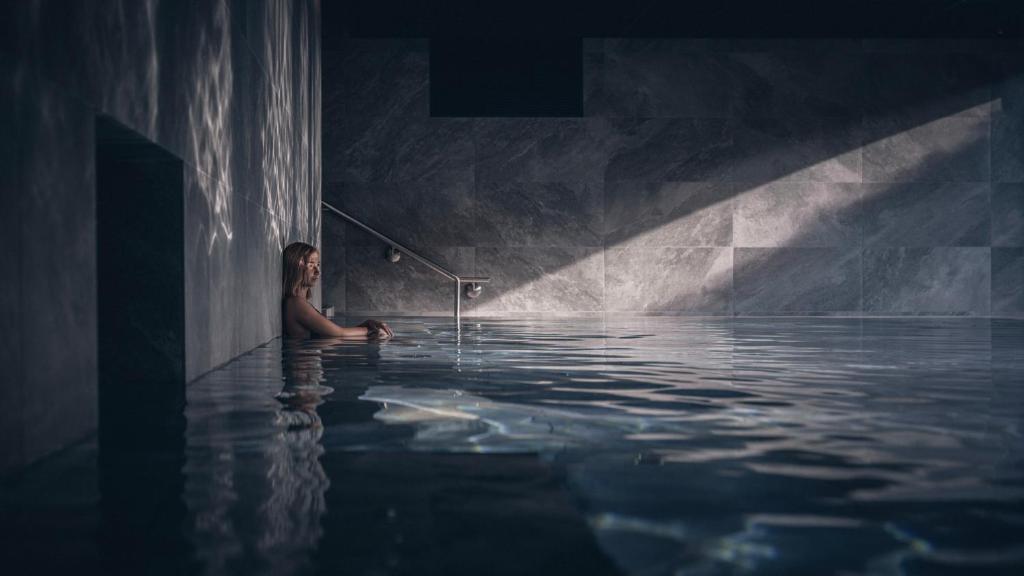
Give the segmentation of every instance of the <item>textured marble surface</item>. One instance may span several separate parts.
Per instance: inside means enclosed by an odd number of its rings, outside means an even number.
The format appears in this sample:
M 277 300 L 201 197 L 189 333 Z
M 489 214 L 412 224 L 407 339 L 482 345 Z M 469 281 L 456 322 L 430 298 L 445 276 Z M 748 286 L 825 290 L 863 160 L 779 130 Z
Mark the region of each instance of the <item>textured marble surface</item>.
M 483 225 L 478 218 L 472 181 L 434 182 L 413 182 L 403 183 L 330 183 L 325 188 L 323 196 L 325 201 L 378 231 L 413 249 L 424 246 L 472 246 L 481 235 L 478 231 Z M 350 224 L 344 232 L 347 245 L 382 245 L 380 240 Z M 337 215 L 329 213 L 324 217 L 338 221 Z M 324 238 L 326 244 L 330 239 Z
M 186 341 L 186 379 L 193 379 L 212 367 L 228 361 L 235 346 L 236 330 L 223 328 L 232 326 L 234 294 L 237 276 L 233 271 L 239 250 L 235 240 L 244 222 L 244 214 L 233 205 L 219 206 L 214 199 L 221 195 L 225 184 L 186 167 L 184 178 L 185 210 L 185 273 Z
M 474 137 L 476 149 L 476 178 L 478 182 L 544 182 L 561 181 L 602 183 L 610 151 L 616 148 L 626 136 L 618 126 L 602 119 L 522 118 L 488 118 L 475 120 Z
M 643 246 L 626 248 L 610 248 L 605 251 L 605 309 L 609 311 L 670 312 L 710 315 L 729 315 L 732 311 L 732 279 L 733 251 L 729 248 L 692 247 L 688 248 Z
M 737 186 L 727 183 L 685 182 L 616 181 L 605 184 L 604 201 L 604 240 L 606 247 L 625 246 L 730 246 L 732 241 L 733 207 Z
M 419 60 L 430 47 L 412 40 L 403 58 L 396 53 L 406 40 L 371 41 L 348 52 L 349 67 L 365 81 L 363 87 L 324 87 L 339 102 L 365 94 L 365 119 L 347 117 L 325 126 L 328 141 L 349 129 L 348 156 L 326 155 L 325 176 L 345 186 L 348 199 L 409 238 L 413 248 L 477 247 L 477 273 L 483 274 L 498 248 L 516 264 L 501 272 L 508 286 L 491 285 L 472 309 L 504 314 L 543 310 L 585 311 L 550 302 L 537 284 L 546 272 L 567 279 L 566 270 L 593 266 L 594 255 L 572 262 L 565 256 L 581 246 L 602 251 L 604 307 L 680 313 L 716 309 L 739 314 L 861 314 L 861 254 L 896 248 L 984 247 L 1017 240 L 1014 196 L 991 185 L 996 181 L 1018 182 L 1021 104 L 1024 99 L 1019 48 L 997 49 L 992 41 L 971 39 L 649 39 L 591 38 L 584 40 L 584 118 L 459 118 L 470 126 L 471 143 L 461 130 L 428 134 L 416 117 L 423 104 Z M 709 291 L 705 276 L 712 247 L 727 248 L 736 279 L 729 305 Z M 699 273 L 679 275 L 677 287 L 643 291 L 623 287 L 645 279 L 661 287 L 674 276 L 658 268 L 657 261 L 681 271 L 684 261 Z M 370 246 L 377 242 L 355 231 L 345 243 Z M 449 230 L 436 230 L 437 213 L 448 214 Z M 425 200 L 436 181 L 449 187 Z M 405 164 L 394 159 L 427 150 Z
M 268 335 L 281 334 L 281 323 L 280 314 L 282 249 L 274 237 L 265 233 L 268 223 L 277 218 L 266 208 L 246 198 L 239 206 L 238 215 L 240 222 L 238 235 L 233 240 L 237 251 L 232 257 L 232 265 L 236 276 L 231 316 L 236 350 L 244 352 L 267 341 Z M 267 280 L 252 282 L 251 278 Z M 231 351 L 232 357 L 241 352 Z M 306 235 L 293 238 L 307 239 Z
M 424 118 L 430 116 L 429 99 L 429 48 L 426 42 L 418 40 L 384 39 L 348 39 L 344 45 L 323 52 L 323 72 L 325 76 L 338 79 L 324 95 L 324 113 L 339 112 L 343 116 L 375 116 Z
M 860 252 L 839 248 L 734 248 L 734 310 L 739 315 L 855 312 L 860 310 L 861 271 Z
M 392 263 L 384 259 L 384 246 L 351 246 L 346 249 L 346 308 L 351 315 L 363 312 L 384 312 L 441 314 L 452 313 L 454 302 L 454 282 L 410 258 L 403 258 L 397 263 Z M 457 274 L 471 274 L 474 267 L 475 252 L 473 248 L 426 248 L 436 262 Z
M 993 88 L 992 141 L 992 179 L 997 182 L 1024 182 L 1024 103 L 1024 51 L 1019 50 L 1000 55 L 999 77 Z
M 34 86 L 20 93 L 21 105 L 20 161 L 17 166 L 20 176 L 20 289 L 21 325 L 16 336 L 29 345 L 21 347 L 23 447 L 26 460 L 32 460 L 76 440 L 95 428 L 97 421 L 96 293 L 95 276 L 95 194 L 94 139 L 92 115 L 79 103 L 67 100 L 61 94 Z
M 986 315 L 990 313 L 991 261 L 990 248 L 893 248 L 865 249 L 863 257 L 863 274 L 864 312 L 869 313 L 894 314 L 977 315 Z
M 766 183 L 777 179 L 831 182 L 860 182 L 861 159 L 859 147 L 861 140 L 860 123 L 842 119 L 814 118 L 762 118 L 741 120 L 713 118 L 619 120 L 616 125 L 623 134 L 620 138 L 621 144 L 610 153 L 605 180 L 664 180 Z
M 723 52 L 686 51 L 684 46 L 655 40 L 612 46 L 600 53 L 588 55 L 588 81 L 584 95 L 585 115 L 590 116 L 666 117 L 840 116 L 859 117 L 862 105 L 863 61 L 858 55 L 839 52 L 790 53 L 777 51 Z
M 519 182 L 481 182 L 476 188 L 475 219 L 477 223 L 475 243 L 479 246 L 601 246 L 604 215 L 602 185 L 584 182 L 559 182 L 541 183 Z
M 333 305 L 338 313 L 343 313 L 346 308 L 346 278 L 347 274 L 346 239 L 350 226 L 342 219 L 325 214 L 321 230 L 321 242 L 320 246 L 322 274 L 320 285 L 321 301 L 324 306 Z M 325 189 L 323 198 L 327 199 L 327 190 Z
M 1024 247 L 1024 183 L 1016 184 L 994 184 L 992 190 L 992 201 L 991 205 L 992 221 L 992 246 L 1019 247 Z
M 1024 125 L 1024 106 L 1020 106 L 1015 109 L 1004 108 L 993 113 L 991 130 L 992 146 L 992 177 L 995 182 L 1024 182 Z
M 478 314 L 492 314 L 513 313 L 525 310 L 545 312 L 583 312 L 604 310 L 604 258 L 600 248 L 566 247 L 518 248 L 477 248 L 476 253 L 476 270 L 478 275 L 490 276 L 492 280 L 480 297 L 473 302 L 471 312 Z
M 417 120 L 370 116 L 346 116 L 335 126 L 323 133 L 324 174 L 328 182 L 346 181 L 353 182 L 467 181 L 473 179 L 475 151 L 473 129 L 473 122 L 465 119 L 429 118 Z
M 931 181 L 982 182 L 988 181 L 990 176 L 990 152 L 989 119 L 988 115 L 963 114 L 939 118 L 908 129 L 902 120 L 882 119 L 866 122 L 866 143 L 863 148 L 863 177 L 865 182 Z
M 758 187 L 743 191 L 736 195 L 733 228 L 733 245 L 740 247 L 773 247 L 796 246 L 814 247 L 841 246 L 859 246 L 861 222 L 859 210 L 862 187 L 858 184 L 840 184 L 781 182 Z
M 616 146 L 610 149 L 603 177 L 606 182 L 629 180 L 664 181 L 668 180 L 689 181 L 726 181 L 731 172 L 730 160 L 734 156 L 736 124 L 724 118 L 683 118 L 679 119 L 658 119 L 620 120 L 610 123 L 619 135 Z
M 909 125 L 930 122 L 936 118 L 963 113 L 985 116 L 989 113 L 992 87 L 996 74 L 996 64 L 991 54 L 980 52 L 891 52 L 867 53 L 865 57 L 866 80 L 865 85 L 865 114 L 870 118 L 898 118 Z
M 990 210 L 990 185 L 985 183 L 940 183 L 923 182 L 913 183 L 868 184 L 864 186 L 863 218 L 864 226 L 863 239 L 865 247 L 928 246 L 989 246 L 992 225 Z
M 993 247 L 991 251 L 992 281 L 991 312 L 992 316 L 1017 317 L 1024 317 L 1024 269 L 1024 248 L 999 248 Z

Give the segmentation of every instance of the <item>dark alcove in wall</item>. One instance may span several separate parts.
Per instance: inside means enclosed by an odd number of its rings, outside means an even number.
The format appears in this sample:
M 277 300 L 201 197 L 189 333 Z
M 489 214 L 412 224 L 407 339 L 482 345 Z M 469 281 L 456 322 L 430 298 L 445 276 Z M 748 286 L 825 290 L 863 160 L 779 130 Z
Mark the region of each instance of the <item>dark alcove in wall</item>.
M 109 118 L 99 117 L 96 126 L 99 407 L 99 450 L 135 447 L 155 448 L 179 442 L 183 429 L 183 408 L 185 399 L 184 346 L 184 232 L 183 165 L 180 159 Z
M 96 139 L 99 443 L 100 546 L 104 573 L 189 574 L 190 548 L 179 530 L 187 515 L 180 495 L 184 489 L 185 379 L 184 218 L 183 161 L 138 134 L 108 118 L 99 117 L 96 124 Z

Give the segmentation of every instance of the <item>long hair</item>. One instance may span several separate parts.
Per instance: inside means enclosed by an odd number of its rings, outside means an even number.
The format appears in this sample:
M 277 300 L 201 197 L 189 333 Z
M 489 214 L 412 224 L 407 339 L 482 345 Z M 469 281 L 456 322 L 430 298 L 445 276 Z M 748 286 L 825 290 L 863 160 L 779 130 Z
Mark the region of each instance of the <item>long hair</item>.
M 305 294 L 299 294 L 302 290 L 302 282 L 309 256 L 317 251 L 316 247 L 303 242 L 294 242 L 286 247 L 283 253 L 283 298 L 302 295 L 308 300 L 311 296 L 311 288 L 305 288 Z

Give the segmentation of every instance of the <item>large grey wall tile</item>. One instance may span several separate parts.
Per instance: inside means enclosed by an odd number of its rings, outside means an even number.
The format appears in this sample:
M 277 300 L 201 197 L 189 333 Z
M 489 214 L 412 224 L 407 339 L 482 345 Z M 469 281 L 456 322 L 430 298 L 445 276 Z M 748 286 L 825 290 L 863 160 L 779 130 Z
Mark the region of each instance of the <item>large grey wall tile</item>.
M 992 277 L 991 314 L 995 316 L 1024 317 L 1024 248 L 992 248 Z
M 254 273 L 257 278 L 267 278 L 272 280 L 266 289 L 258 292 L 259 298 L 254 304 L 258 310 L 268 310 L 267 316 L 263 319 L 266 323 L 268 332 L 261 332 L 264 340 L 281 334 L 281 319 L 279 309 L 283 293 L 282 278 L 284 241 L 279 241 L 271 235 L 254 231 L 252 236 L 261 238 L 253 247 L 247 247 L 247 251 L 252 251 L 253 267 Z M 257 229 L 265 230 L 273 219 L 272 215 L 264 211 L 262 222 L 257 223 Z M 287 240 L 301 240 L 315 242 L 315 238 L 295 238 Z M 319 303 L 314 294 L 314 303 Z
M 891 183 L 887 184 L 868 184 L 864 186 L 864 246 L 872 247 L 921 246 L 989 246 L 991 222 L 990 211 L 990 186 L 985 183 Z
M 937 181 L 978 182 L 988 181 L 990 156 L 989 119 L 987 115 L 970 114 L 944 117 L 919 125 L 909 127 L 901 120 L 883 119 L 867 122 L 865 133 L 866 142 L 863 153 L 863 174 L 865 182 Z
M 337 78 L 329 78 L 332 99 L 340 97 L 345 116 L 426 117 L 430 116 L 429 99 L 429 49 L 423 42 L 394 40 L 390 41 L 349 39 L 341 49 L 324 51 L 325 62 L 324 76 L 338 74 Z
M 999 246 L 1020 247 L 1024 246 L 1024 184 L 994 184 L 992 192 L 992 246 Z
M 441 314 L 453 312 L 454 302 L 454 283 L 411 258 L 404 258 L 397 263 L 391 263 L 384 259 L 380 248 L 369 246 L 361 247 L 355 246 L 346 249 L 346 309 L 349 313 L 362 312 L 387 312 Z M 474 267 L 474 248 L 452 248 L 431 249 L 438 263 L 457 274 L 471 274 Z
M 343 122 L 346 115 L 346 87 L 342 85 L 341 80 L 344 69 L 346 53 L 342 50 L 336 49 L 325 49 L 322 56 L 321 119 L 323 126 L 328 127 L 325 132 L 330 133 L 334 131 L 334 127 L 339 125 Z
M 675 312 L 714 315 L 727 315 L 731 313 L 732 295 L 732 248 L 683 248 L 644 246 L 627 248 L 609 248 L 605 254 L 605 309 L 618 311 Z
M 480 234 L 476 231 L 481 227 L 475 208 L 473 185 L 471 181 L 384 183 L 332 183 L 325 187 L 324 200 L 362 222 L 414 250 L 423 246 L 450 246 L 471 245 Z M 381 241 L 350 224 L 345 231 L 347 245 L 378 245 Z M 325 213 L 324 218 L 341 219 L 333 213 Z
M 346 247 L 345 241 L 348 229 L 351 225 L 344 220 L 332 214 L 325 214 L 322 226 L 320 251 L 322 265 L 321 300 L 324 305 L 334 305 L 337 311 L 342 312 L 346 309 L 346 301 L 345 294 L 347 270 Z
M 479 314 L 517 312 L 567 312 L 600 311 L 604 307 L 604 259 L 601 249 L 581 247 L 549 247 L 545 248 L 478 248 L 476 255 L 477 275 L 491 276 L 491 282 L 472 306 L 472 312 Z
M 754 52 L 730 54 L 730 63 L 741 83 L 744 98 L 740 114 L 747 117 L 771 116 L 783 118 L 807 117 L 812 118 L 829 117 L 859 119 L 863 108 L 864 58 L 860 54 L 844 51 L 815 50 L 795 52 Z
M 868 117 L 897 117 L 906 123 L 918 124 L 955 114 L 989 115 L 992 82 L 995 72 L 995 64 L 991 56 L 985 53 L 920 53 L 870 53 L 866 55 L 866 113 Z
M 617 146 L 623 137 L 616 126 L 602 119 L 569 119 L 547 118 L 512 119 L 495 118 L 475 120 L 476 176 L 478 182 L 496 181 L 501 182 L 599 182 L 603 180 L 609 152 Z
M 859 182 L 861 178 L 861 139 L 860 122 L 843 119 L 813 118 L 805 119 L 758 118 L 741 120 L 709 119 L 651 119 L 616 123 L 624 133 L 620 145 L 614 148 L 606 172 L 606 181 L 627 180 L 662 180 L 766 183 L 775 180 L 835 182 Z
M 258 204 L 242 195 L 238 195 L 234 203 L 234 218 L 235 222 L 233 242 L 242 249 L 233 251 L 231 255 L 231 267 L 239 277 L 246 278 L 254 277 L 256 249 L 260 240 L 261 220 L 264 212 Z M 271 290 L 275 287 L 261 286 L 253 282 L 239 282 L 235 284 L 232 308 L 234 339 L 239 349 L 248 350 L 261 343 L 256 341 L 259 334 L 258 325 L 267 312 L 262 306 L 257 307 L 257 301 L 262 300 L 259 296 Z M 274 312 L 281 312 L 278 307 Z
M 198 173 L 186 165 L 184 180 L 185 202 L 185 278 L 186 366 L 186 379 L 191 380 L 208 370 L 229 360 L 238 335 L 233 327 L 235 276 L 232 269 L 235 247 L 234 238 L 241 219 L 235 206 L 230 201 L 230 191 L 225 183 Z
M 734 310 L 739 315 L 846 312 L 850 313 L 860 310 L 860 294 L 861 266 L 859 252 L 840 248 L 734 248 Z
M 732 227 L 733 197 L 739 186 L 727 183 L 685 182 L 616 181 L 606 184 L 604 214 L 605 231 L 604 240 L 607 247 L 621 245 L 638 246 L 730 246 L 732 239 Z
M 735 246 L 752 247 L 797 246 L 817 247 L 836 246 L 858 246 L 860 242 L 859 202 L 861 197 L 860 184 L 840 184 L 781 182 L 758 187 L 740 192 L 736 197 L 733 228 Z
M 1017 52 L 1010 54 L 1005 54 L 1000 57 L 999 77 L 993 88 L 992 148 L 992 177 L 995 182 L 1024 182 L 1024 104 L 1024 54 Z
M 281 281 L 282 249 L 276 240 L 263 234 L 265 223 L 274 218 L 265 208 L 247 199 L 236 215 L 238 234 L 233 239 L 236 249 L 231 257 L 236 278 L 234 302 L 235 346 L 232 355 L 240 354 L 266 342 L 281 333 L 280 307 L 282 290 Z M 245 281 L 246 278 L 265 278 L 267 283 Z
M 736 140 L 738 164 L 731 179 L 735 181 L 763 183 L 774 180 L 825 182 L 860 182 L 862 177 L 862 150 L 863 134 L 860 119 L 821 117 L 755 118 L 745 120 L 737 130 Z
M 95 184 L 93 117 L 85 107 L 57 92 L 41 89 L 21 94 L 27 104 L 21 112 L 20 197 L 21 264 L 20 281 L 21 325 L 16 334 L 26 345 L 21 347 L 23 436 L 25 458 L 29 461 L 81 438 L 97 426 L 97 330 Z
M 333 305 L 336 311 L 345 312 L 347 305 L 346 290 L 348 269 L 345 246 L 336 245 L 329 251 L 325 248 L 322 252 L 321 259 L 323 266 L 321 285 L 321 301 L 324 306 Z
M 989 248 L 883 248 L 864 250 L 864 311 L 870 313 L 895 314 L 986 315 L 990 312 L 991 261 Z
M 573 182 L 530 183 L 526 182 L 482 182 L 477 185 L 475 217 L 476 245 L 482 246 L 602 246 L 603 210 L 602 185 L 597 183 Z
M 621 135 L 615 146 L 609 148 L 608 164 L 602 178 L 607 182 L 626 180 L 643 181 L 663 181 L 667 180 L 690 181 L 726 181 L 731 172 L 731 164 L 735 159 L 735 124 L 724 119 L 714 118 L 710 119 L 651 119 L 631 121 L 620 121 L 613 123 Z
M 442 118 L 427 118 L 414 121 L 406 118 L 346 116 L 339 125 L 324 134 L 323 148 L 325 181 L 330 182 L 345 181 L 356 182 L 467 181 L 473 181 L 475 149 L 471 120 Z
M 585 96 L 584 106 L 587 115 L 638 117 L 726 117 L 734 115 L 743 105 L 742 81 L 731 68 L 728 55 L 681 53 L 649 46 L 650 49 L 610 51 L 591 58 L 594 77 Z
M 992 179 L 996 182 L 1024 182 L 1024 110 L 1019 109 L 1015 111 L 1006 111 L 1000 110 L 993 113 L 991 130 L 992 146 Z
M 588 50 L 585 38 L 582 66 L 583 86 L 583 117 L 630 117 L 634 115 L 629 101 L 618 101 L 605 90 L 605 56 L 602 48 L 594 50 Z
M 609 50 L 594 60 L 594 79 L 585 99 L 587 114 L 651 117 L 725 117 L 774 116 L 778 117 L 815 116 L 860 117 L 863 80 L 863 61 L 859 55 L 833 52 L 790 53 L 786 52 L 682 52 L 662 46 L 648 44 L 636 50 Z

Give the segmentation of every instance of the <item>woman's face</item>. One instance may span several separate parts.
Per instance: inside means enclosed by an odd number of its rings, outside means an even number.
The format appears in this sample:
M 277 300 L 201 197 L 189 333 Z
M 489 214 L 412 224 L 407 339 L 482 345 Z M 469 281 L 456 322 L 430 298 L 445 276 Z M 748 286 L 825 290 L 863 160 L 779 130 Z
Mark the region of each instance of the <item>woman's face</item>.
M 305 268 L 303 275 L 303 287 L 311 287 L 315 285 L 320 276 L 320 256 L 318 252 L 312 252 L 304 262 Z

